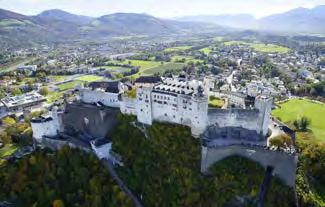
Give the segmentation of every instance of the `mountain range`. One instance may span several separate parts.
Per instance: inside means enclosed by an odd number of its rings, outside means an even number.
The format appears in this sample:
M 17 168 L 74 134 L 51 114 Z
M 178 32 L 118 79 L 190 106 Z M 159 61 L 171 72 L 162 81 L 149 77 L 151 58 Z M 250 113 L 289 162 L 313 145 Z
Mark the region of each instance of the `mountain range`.
M 227 28 L 235 28 L 266 31 L 271 32 L 284 33 L 325 34 L 325 6 L 319 6 L 312 9 L 298 8 L 285 13 L 268 16 L 260 19 L 256 19 L 252 16 L 247 14 L 231 15 L 201 16 L 190 16 L 173 19 L 163 19 L 154 17 L 146 14 L 128 13 L 118 13 L 106 15 L 97 18 L 72 14 L 61 10 L 51 10 L 45 11 L 35 16 L 28 16 L 6 10 L 0 9 L 0 44 L 4 43 L 13 42 L 18 44 L 27 43 L 84 39 L 103 38 L 111 36 L 129 35 L 146 35 L 150 36 L 165 35 L 177 35 L 213 32 L 227 30 Z
M 226 15 L 210 15 L 188 16 L 177 18 L 175 18 L 179 21 L 186 21 L 199 22 L 212 23 L 217 24 L 223 26 L 244 29 L 252 29 L 261 31 L 281 33 L 290 34 L 325 34 L 325 5 L 321 5 L 311 9 L 304 8 L 300 8 L 294 9 L 284 13 L 276 14 L 257 19 L 251 15 L 247 14 Z
M 146 35 L 150 36 L 191 33 L 206 32 L 220 30 L 220 28 L 209 23 L 203 23 L 179 21 L 157 18 L 146 14 L 128 13 L 118 13 L 102 16 L 97 18 L 77 15 L 60 10 L 53 10 L 45 11 L 38 15 L 34 16 L 27 16 L 6 10 L 0 9 L 0 37 L 2 40 L 11 41 L 18 44 L 23 42 L 24 43 L 70 40 L 83 39 L 104 38 L 112 36 L 133 35 Z

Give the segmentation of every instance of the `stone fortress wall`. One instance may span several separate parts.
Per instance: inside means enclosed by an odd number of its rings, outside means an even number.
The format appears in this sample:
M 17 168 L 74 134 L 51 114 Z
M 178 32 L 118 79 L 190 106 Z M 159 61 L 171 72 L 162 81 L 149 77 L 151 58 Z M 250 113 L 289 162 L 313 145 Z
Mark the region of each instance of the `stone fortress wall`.
M 298 155 L 295 153 L 289 153 L 281 151 L 273 151 L 260 146 L 246 145 L 230 145 L 232 146 L 212 147 L 208 147 L 202 146 L 201 172 L 208 173 L 209 169 L 213 164 L 222 160 L 228 157 L 237 155 L 238 156 L 244 157 L 254 161 L 260 164 L 265 168 L 269 167 L 269 166 L 273 168 L 273 175 L 277 176 L 287 185 L 291 187 L 295 186 L 296 171 L 298 159 Z

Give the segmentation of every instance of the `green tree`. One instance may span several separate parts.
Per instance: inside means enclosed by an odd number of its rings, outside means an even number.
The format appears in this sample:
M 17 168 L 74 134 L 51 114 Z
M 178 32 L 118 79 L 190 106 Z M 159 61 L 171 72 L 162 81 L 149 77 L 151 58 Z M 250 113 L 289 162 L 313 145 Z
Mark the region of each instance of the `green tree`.
M 310 119 L 306 117 L 302 117 L 300 121 L 300 127 L 302 131 L 307 131 L 307 130 L 311 123 L 311 120 Z
M 47 87 L 42 87 L 39 92 L 40 92 L 41 95 L 46 96 L 47 96 L 49 92 Z
M 18 88 L 14 88 L 12 92 L 13 97 L 14 96 L 21 95 L 22 93 L 22 91 Z
M 14 118 L 10 117 L 6 117 L 3 119 L 3 123 L 8 126 L 12 126 L 12 125 L 16 124 L 16 120 Z

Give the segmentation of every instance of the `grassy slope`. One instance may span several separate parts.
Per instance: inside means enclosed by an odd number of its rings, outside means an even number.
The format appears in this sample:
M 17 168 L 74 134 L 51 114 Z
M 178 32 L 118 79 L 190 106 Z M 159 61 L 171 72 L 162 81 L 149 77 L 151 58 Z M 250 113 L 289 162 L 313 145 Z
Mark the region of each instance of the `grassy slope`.
M 273 116 L 281 118 L 281 120 L 287 123 L 291 123 L 296 119 L 300 118 L 303 116 L 305 116 L 311 119 L 312 123 L 311 122 L 310 128 L 313 132 L 315 136 L 319 139 L 325 140 L 325 123 L 324 119 L 325 115 L 325 104 L 320 104 L 311 102 L 310 100 L 300 99 L 294 99 L 282 104 L 280 104 L 281 108 L 277 109 L 272 112 Z

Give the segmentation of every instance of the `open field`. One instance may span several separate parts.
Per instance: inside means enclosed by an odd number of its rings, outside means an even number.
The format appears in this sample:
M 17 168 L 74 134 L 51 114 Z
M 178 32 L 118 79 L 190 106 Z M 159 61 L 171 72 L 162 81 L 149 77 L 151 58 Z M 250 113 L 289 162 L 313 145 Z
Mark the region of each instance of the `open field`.
M 325 104 L 315 103 L 309 100 L 305 99 L 293 99 L 284 103 L 280 104 L 281 108 L 277 109 L 272 112 L 272 116 L 279 117 L 283 122 L 292 124 L 294 120 L 301 118 L 303 116 L 305 116 L 311 119 L 311 123 L 310 128 L 317 139 L 325 140 L 325 123 L 324 119 L 325 115 Z
M 250 44 L 253 49 L 260 52 L 271 53 L 286 53 L 290 51 L 290 49 L 286 47 L 281 46 L 272 44 Z
M 171 52 L 184 51 L 189 49 L 193 47 L 191 46 L 178 46 L 180 47 L 175 47 L 167 48 L 163 51 L 167 52 Z
M 95 75 L 83 75 L 85 76 L 81 76 L 73 80 L 81 81 L 90 82 L 99 81 L 103 79 L 103 77 Z
M 148 69 L 143 72 L 143 75 L 153 75 L 157 73 L 161 74 L 161 75 L 165 72 L 169 70 L 177 71 L 178 70 L 183 69 L 181 68 L 185 65 L 182 63 L 165 63 L 161 65 L 153 68 Z
M 286 53 L 290 51 L 290 49 L 286 47 L 281 46 L 273 44 L 254 43 L 250 43 L 242 41 L 229 41 L 223 43 L 227 46 L 238 45 L 248 45 L 254 49 L 255 51 L 269 53 Z
M 183 60 L 184 58 L 185 62 L 185 63 L 192 62 L 190 61 L 195 62 L 202 62 L 202 60 L 196 59 L 194 57 L 190 56 L 185 56 L 177 55 L 172 57 L 172 62 L 178 62 Z
M 224 45 L 228 46 L 237 45 L 244 44 L 248 44 L 246 42 L 242 41 L 226 41 L 228 42 L 224 42 Z
M 58 88 L 60 92 L 65 91 L 71 89 L 72 89 L 78 85 L 79 84 L 81 84 L 85 81 L 76 80 L 68 82 L 58 85 Z

